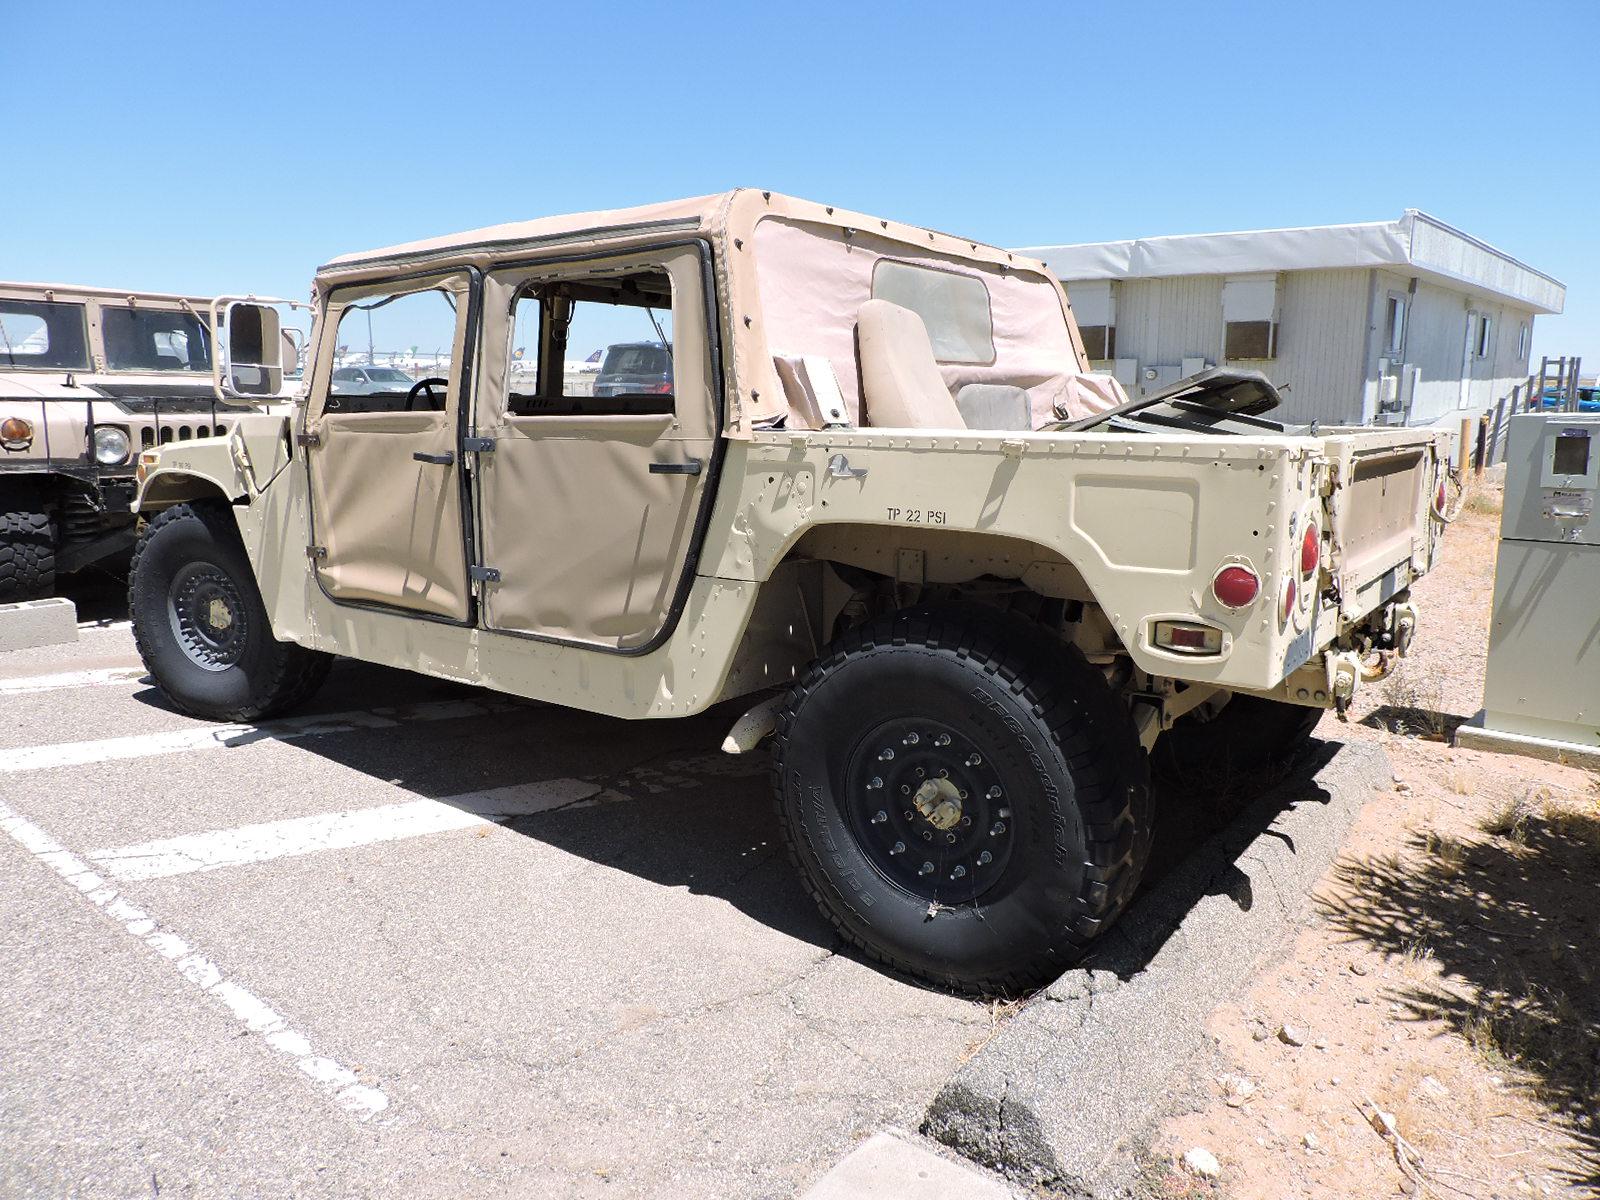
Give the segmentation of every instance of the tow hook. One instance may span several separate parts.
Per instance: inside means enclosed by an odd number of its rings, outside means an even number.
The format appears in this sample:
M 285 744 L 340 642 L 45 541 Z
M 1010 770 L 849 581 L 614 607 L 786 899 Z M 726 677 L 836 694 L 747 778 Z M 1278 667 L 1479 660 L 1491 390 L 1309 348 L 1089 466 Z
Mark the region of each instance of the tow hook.
M 1415 606 L 1409 602 L 1394 604 L 1391 610 L 1390 619 L 1390 626 L 1393 648 L 1402 657 L 1407 653 L 1416 629 L 1418 615 Z
M 1348 721 L 1347 712 L 1355 693 L 1362 669 L 1360 657 L 1352 652 L 1329 653 L 1326 660 L 1328 676 L 1328 690 L 1333 699 L 1338 718 L 1342 721 Z

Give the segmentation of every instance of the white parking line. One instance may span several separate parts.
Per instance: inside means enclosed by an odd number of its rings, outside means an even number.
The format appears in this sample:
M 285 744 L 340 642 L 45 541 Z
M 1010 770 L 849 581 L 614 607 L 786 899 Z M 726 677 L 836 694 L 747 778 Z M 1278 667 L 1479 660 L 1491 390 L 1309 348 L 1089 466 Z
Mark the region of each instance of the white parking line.
M 173 965 L 180 975 L 203 993 L 219 1001 L 249 1032 L 263 1035 L 268 1046 L 292 1059 L 296 1067 L 341 1107 L 363 1121 L 378 1115 L 390 1102 L 381 1088 L 361 1083 L 355 1073 L 334 1060 L 314 1053 L 311 1043 L 267 1003 L 225 975 L 215 963 L 174 932 L 161 926 L 143 911 L 122 899 L 116 889 L 39 827 L 0 802 L 0 829 L 76 888 L 80 894 L 123 929 Z
M 462 794 L 442 800 L 423 799 L 358 810 L 341 811 L 232 828 L 92 852 L 87 859 L 117 880 L 146 880 L 392 841 L 498 823 L 512 817 L 547 811 L 586 799 L 600 792 L 600 784 L 562 778 Z
M 0 694 L 12 694 L 51 691 L 63 689 L 120 684 L 135 681 L 144 677 L 148 673 L 142 667 L 92 669 L 7 679 L 0 679 Z
M 189 751 L 233 748 L 268 739 L 284 740 L 320 734 L 349 732 L 359 729 L 392 728 L 403 724 L 499 713 L 521 707 L 517 700 L 488 698 L 481 700 L 447 700 L 405 706 L 283 719 L 259 724 L 208 724 L 179 730 L 106 739 L 17 748 L 0 755 L 0 775 L 54 768 L 144 758 Z

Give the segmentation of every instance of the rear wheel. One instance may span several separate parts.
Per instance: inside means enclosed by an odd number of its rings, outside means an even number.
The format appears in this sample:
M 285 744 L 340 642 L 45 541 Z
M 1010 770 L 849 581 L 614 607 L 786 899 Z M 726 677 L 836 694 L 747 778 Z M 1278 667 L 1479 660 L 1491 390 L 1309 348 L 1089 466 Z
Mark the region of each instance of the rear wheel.
M 912 609 L 849 631 L 792 687 L 778 721 L 774 763 L 776 796 L 791 853 L 811 894 L 840 934 L 881 962 L 943 986 L 972 993 L 1012 992 L 1050 980 L 1077 958 L 1125 907 L 1138 883 L 1150 847 L 1150 803 L 1145 759 L 1126 709 L 1082 656 L 1026 622 L 991 609 Z
M 1325 710 L 1235 693 L 1221 708 L 1203 708 L 1185 715 L 1158 739 L 1151 757 L 1154 769 L 1163 778 L 1179 783 L 1272 773 L 1284 770 L 1300 757 Z
M 213 719 L 253 720 L 286 710 L 307 699 L 321 683 L 332 661 L 329 656 L 275 639 L 249 563 L 230 512 L 223 505 L 200 502 L 169 507 L 151 520 L 137 541 L 130 570 L 129 601 L 135 639 L 143 661 L 167 700 L 180 711 Z
M 22 506 L 0 513 L 0 604 L 47 598 L 53 594 L 55 586 L 56 530 L 52 517 L 32 502 L 24 502 Z

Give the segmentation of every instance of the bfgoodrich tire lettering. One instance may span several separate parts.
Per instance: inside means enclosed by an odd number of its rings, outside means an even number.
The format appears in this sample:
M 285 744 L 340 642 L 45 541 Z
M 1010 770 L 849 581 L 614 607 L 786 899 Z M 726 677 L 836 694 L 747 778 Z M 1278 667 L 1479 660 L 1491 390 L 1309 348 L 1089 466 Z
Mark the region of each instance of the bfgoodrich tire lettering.
M 231 512 L 222 504 L 198 502 L 167 508 L 150 521 L 137 541 L 130 570 L 129 601 L 135 639 L 142 659 L 168 702 L 183 712 L 214 719 L 254 720 L 283 711 L 307 699 L 324 680 L 331 657 L 275 639 Z
M 1076 959 L 1127 905 L 1142 872 L 1150 845 L 1150 805 L 1145 758 L 1126 710 L 1083 656 L 1023 620 L 974 606 L 908 610 L 849 631 L 790 690 L 775 737 L 774 786 L 789 848 L 810 893 L 840 933 L 877 960 L 940 985 L 971 992 L 1009 992 L 1047 981 Z

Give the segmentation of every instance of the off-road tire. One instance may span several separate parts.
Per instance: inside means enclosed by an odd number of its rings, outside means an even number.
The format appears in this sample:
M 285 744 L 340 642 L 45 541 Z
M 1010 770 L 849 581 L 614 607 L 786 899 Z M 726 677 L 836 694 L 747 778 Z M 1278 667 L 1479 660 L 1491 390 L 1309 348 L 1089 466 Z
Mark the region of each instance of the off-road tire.
M 772 784 L 788 851 L 809 893 L 841 937 L 881 964 L 940 986 L 968 994 L 1012 994 L 1049 981 L 1084 953 L 1126 907 L 1138 884 L 1151 848 L 1151 809 L 1147 761 L 1128 710 L 1083 656 L 1023 619 L 978 605 L 910 609 L 854 627 L 834 642 L 791 688 L 776 719 Z M 989 769 L 1004 806 L 981 809 L 976 789 L 964 793 L 962 813 L 1005 824 L 1012 841 L 991 860 L 996 874 L 980 884 L 977 866 L 959 884 L 984 891 L 946 904 L 937 899 L 950 864 L 906 884 L 892 876 L 914 860 L 886 857 L 874 831 L 902 829 L 916 860 L 942 853 L 943 831 L 928 841 L 890 768 L 858 788 L 859 770 L 877 773 L 883 750 L 901 746 L 901 772 L 915 759 L 941 775 L 947 767 L 923 756 L 935 729 L 957 755 L 948 776 L 968 787 L 966 748 Z M 877 806 L 885 796 L 898 804 L 893 819 Z M 992 831 L 956 826 L 962 840 Z M 850 807 L 866 799 L 866 819 Z M 948 852 L 963 855 L 965 840 Z
M 49 513 L 28 508 L 0 512 L 0 604 L 47 598 L 53 594 L 55 585 L 56 537 L 55 523 Z
M 129 574 L 129 606 L 135 640 L 142 659 L 167 702 L 184 713 L 215 720 L 251 721 L 275 715 L 302 703 L 320 686 L 332 662 L 331 656 L 276 640 L 231 512 L 222 503 L 202 501 L 168 507 L 148 522 L 136 542 Z M 195 571 L 203 572 L 216 594 L 228 596 L 227 620 L 238 637 L 206 668 L 183 645 L 176 586 Z
M 1289 768 L 1303 753 L 1325 710 L 1235 693 L 1221 710 L 1207 720 L 1197 713 L 1186 714 L 1158 738 L 1151 756 L 1153 770 L 1160 779 L 1180 786 L 1225 783 L 1232 779 L 1275 775 Z

